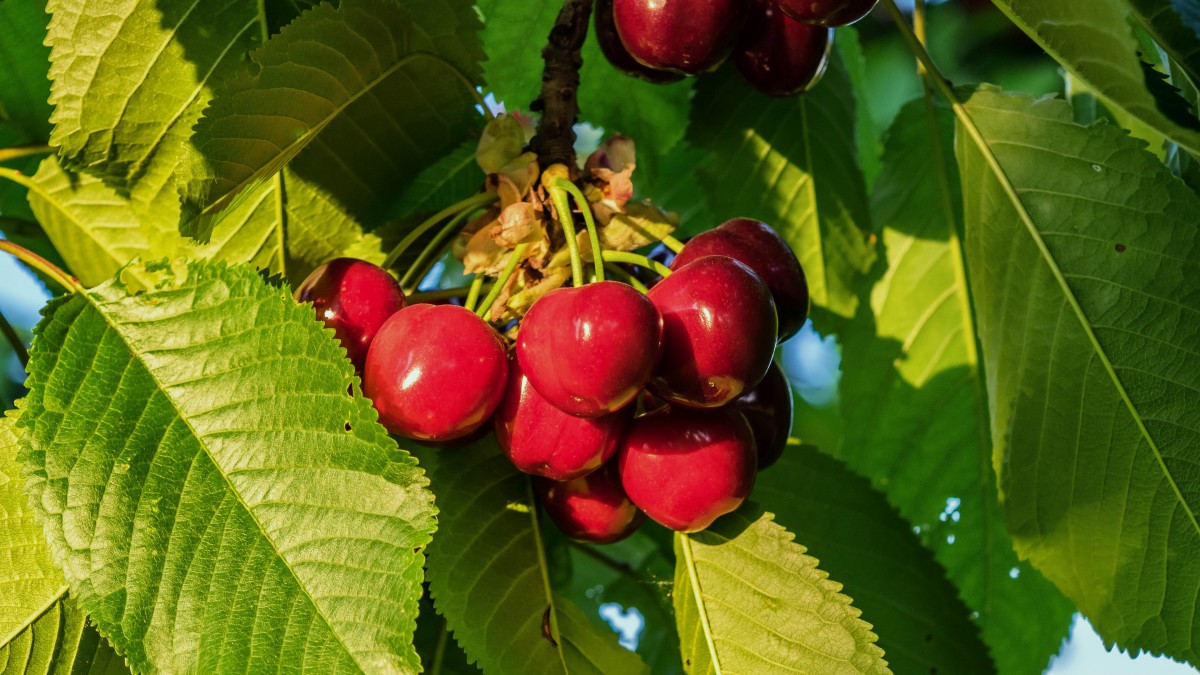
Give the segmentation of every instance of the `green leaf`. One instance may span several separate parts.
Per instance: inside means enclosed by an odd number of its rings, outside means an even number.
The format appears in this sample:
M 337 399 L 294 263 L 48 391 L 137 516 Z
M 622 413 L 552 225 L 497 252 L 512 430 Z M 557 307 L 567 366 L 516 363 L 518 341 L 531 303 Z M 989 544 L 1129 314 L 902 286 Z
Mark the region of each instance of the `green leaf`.
M 423 214 L 433 214 L 466 198 L 479 191 L 485 177 L 475 160 L 475 151 L 479 139 L 469 138 L 440 159 L 427 167 L 413 180 L 409 182 L 393 206 L 390 218 L 401 218 Z
M 131 295 L 119 280 L 50 302 L 36 332 L 21 426 L 28 442 L 29 493 L 76 600 L 137 671 L 196 671 L 253 670 L 275 662 L 317 671 L 414 671 L 420 666 L 411 642 L 421 589 L 423 550 L 435 528 L 434 509 L 422 470 L 384 433 L 341 348 L 307 308 L 293 303 L 287 289 L 270 286 L 250 267 L 193 262 L 185 271 L 155 266 L 161 278 L 152 291 Z
M 875 124 L 870 108 L 870 89 L 866 71 L 866 61 L 858 31 L 853 25 L 839 28 L 834 44 L 848 72 L 853 88 L 857 112 L 856 119 L 856 142 L 859 154 L 859 161 L 868 189 L 873 185 L 882 168 L 882 152 L 881 135 Z
M 723 517 L 702 533 L 675 535 L 676 569 L 674 591 L 676 618 L 687 673 L 772 673 L 785 671 L 834 675 L 865 673 L 891 673 L 871 629 L 842 590 L 794 538 L 757 504 L 749 503 L 736 512 Z
M 1077 76 L 1108 104 L 1144 121 L 1168 138 L 1195 153 L 1200 153 L 1200 120 L 1185 124 L 1168 116 L 1148 88 L 1140 60 L 1137 55 L 1138 45 L 1126 20 L 1127 12 L 1120 0 L 1066 0 L 1058 2 L 1039 0 L 995 0 L 995 4 L 1015 23 L 1070 72 Z
M 257 192 L 258 188 L 287 165 L 302 179 L 319 184 L 359 222 L 372 226 L 382 221 L 397 188 L 479 128 L 482 118 L 475 108 L 474 82 L 479 78 L 478 18 L 467 0 L 433 3 L 411 0 L 344 0 L 337 9 L 325 3 L 303 14 L 253 54 L 257 74 L 235 78 L 222 87 L 196 128 L 194 144 L 181 170 L 182 213 L 180 231 L 205 242 L 218 221 Z
M 1076 126 L 1066 102 L 1003 94 L 983 87 L 965 105 L 979 132 L 960 125 L 957 150 L 965 191 L 966 252 L 990 401 L 992 437 L 1008 527 L 1021 556 L 1027 558 L 1077 604 L 1107 642 L 1197 662 L 1200 562 L 1193 553 L 1200 544 L 1200 484 L 1195 473 L 1200 426 L 1194 403 L 1200 383 L 1200 231 L 1194 226 L 1200 198 L 1175 178 L 1139 142 L 1107 124 Z
M 212 93 L 213 85 L 243 68 L 245 53 L 261 41 L 263 29 L 258 18 L 258 3 L 251 0 L 217 0 L 199 7 L 192 1 L 176 0 L 51 0 L 45 8 L 52 14 L 47 42 L 50 46 L 53 116 L 52 144 L 58 146 L 65 166 L 102 176 L 114 186 L 127 189 L 147 172 L 155 153 L 164 148 L 173 153 L 186 139 Z
M 428 576 L 437 611 L 445 617 L 454 636 L 474 663 L 487 673 L 530 675 L 545 673 L 639 673 L 648 671 L 637 656 L 617 646 L 616 635 L 593 626 L 574 603 L 552 592 L 541 528 L 533 502 L 529 477 L 516 471 L 490 435 L 467 447 L 448 450 L 423 449 L 416 452 L 429 472 L 432 489 L 438 494 L 439 534 L 429 551 Z
M 1172 9 L 1170 0 L 1127 0 L 1134 17 L 1173 61 L 1182 66 L 1193 81 L 1200 81 L 1200 35 L 1185 24 L 1181 15 Z
M 836 51 L 832 53 L 827 73 L 817 87 L 802 96 L 779 99 L 753 92 L 730 68 L 699 81 L 688 137 L 690 144 L 709 155 L 698 171 L 710 222 L 706 230 L 731 217 L 753 217 L 772 225 L 794 248 L 806 272 L 813 305 L 837 317 L 852 317 L 858 301 L 853 291 L 854 279 L 869 268 L 874 254 L 865 241 L 870 221 L 864 180 L 857 161 L 854 94 L 847 71 Z
M 954 125 L 948 107 L 931 107 L 923 97 L 902 107 L 886 138 L 883 168 L 875 187 L 871 206 L 886 266 L 862 284 L 860 314 L 842 330 L 841 411 L 846 431 L 838 455 L 857 471 L 870 478 L 919 532 L 977 617 L 985 640 L 1001 674 L 1041 672 L 1067 633 L 1074 609 L 1036 570 L 1018 562 L 1000 510 L 992 467 L 985 382 L 978 354 L 961 244 L 961 185 L 953 154 Z
M 543 68 L 540 47 L 545 41 L 562 5 L 554 0 L 525 0 L 519 3 L 508 0 L 477 0 L 477 6 L 484 22 L 482 35 L 483 47 L 489 58 L 484 65 L 486 82 L 497 98 L 505 103 L 508 110 L 528 110 L 528 106 L 539 94 Z
M 794 534 L 820 562 L 820 568 L 843 585 L 843 592 L 854 599 L 854 605 L 872 625 L 892 669 L 901 673 L 995 673 L 995 668 L 966 607 L 940 565 L 922 545 L 910 526 L 866 480 L 850 472 L 844 464 L 819 452 L 814 446 L 789 447 L 777 463 L 758 475 L 754 495 L 762 505 L 776 513 L 776 521 Z
M 0 2 L 0 25 L 5 27 L 4 40 L 0 42 L 0 147 L 38 142 L 43 143 L 49 139 L 51 130 L 49 120 L 52 108 L 48 101 L 50 84 L 47 78 L 50 49 L 44 45 L 49 18 L 40 2 Z

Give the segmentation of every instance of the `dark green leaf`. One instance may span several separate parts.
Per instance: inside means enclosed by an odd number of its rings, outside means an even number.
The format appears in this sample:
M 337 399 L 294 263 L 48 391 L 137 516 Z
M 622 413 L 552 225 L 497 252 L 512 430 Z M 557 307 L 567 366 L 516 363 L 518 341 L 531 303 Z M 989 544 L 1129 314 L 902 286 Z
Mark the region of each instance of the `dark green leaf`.
M 44 3 L 29 1 L 0 2 L 0 26 L 4 27 L 3 38 L 0 42 L 0 147 L 32 143 L 44 143 L 50 138 L 51 128 L 49 120 L 52 108 L 49 102 L 50 86 L 48 78 L 50 48 L 44 45 L 49 20 Z

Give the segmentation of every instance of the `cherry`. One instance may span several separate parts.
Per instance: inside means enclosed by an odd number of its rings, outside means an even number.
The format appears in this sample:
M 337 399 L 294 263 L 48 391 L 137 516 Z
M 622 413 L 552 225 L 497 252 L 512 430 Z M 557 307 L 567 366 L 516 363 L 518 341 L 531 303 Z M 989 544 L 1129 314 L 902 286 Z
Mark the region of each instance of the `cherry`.
M 819 80 L 827 65 L 827 54 L 833 38 L 833 29 L 802 23 L 787 16 L 767 0 L 753 0 L 750 16 L 733 54 L 733 62 L 740 75 L 759 91 L 772 96 L 790 96 L 810 89 Z
M 521 369 L 518 358 L 510 358 L 507 385 L 503 399 L 494 416 L 495 432 L 499 444 L 520 471 L 558 481 L 574 480 L 590 473 L 613 457 L 636 407 L 629 405 L 614 413 L 593 419 L 572 416 L 553 406 L 532 387 Z
M 718 517 L 737 509 L 750 493 L 755 480 L 756 456 L 752 431 L 743 415 L 731 407 L 706 412 L 674 408 L 647 414 L 634 421 L 618 455 L 621 482 L 630 499 L 652 519 L 671 529 L 684 532 L 695 532 L 706 528 Z
M 558 482 L 539 477 L 534 479 L 534 489 L 544 509 L 559 529 L 572 539 L 595 543 L 611 543 L 627 537 L 644 522 L 645 516 L 628 497 L 621 486 L 616 464 L 611 462 L 595 472 L 568 482 Z
M 745 0 L 613 0 L 615 25 L 622 42 L 630 54 L 640 63 L 651 68 L 673 71 L 688 75 L 697 75 L 714 70 L 729 56 L 745 18 Z
M 452 305 L 415 304 L 397 312 L 380 329 L 368 352 L 364 372 L 364 393 L 373 400 L 381 422 L 391 433 L 422 441 L 447 441 L 468 435 L 481 426 L 497 407 L 504 392 L 507 373 L 507 354 L 502 338 L 482 319 L 464 308 Z
M 770 293 L 756 274 L 744 264 L 726 256 L 706 256 L 683 265 L 652 288 L 647 295 L 663 316 L 662 354 L 649 386 L 655 395 L 669 402 L 695 408 L 711 408 L 723 405 L 757 385 L 770 365 L 777 337 L 777 319 Z
M 791 431 L 793 416 L 793 400 L 790 386 L 783 372 L 777 364 L 773 363 L 763 380 L 757 386 L 734 401 L 731 405 L 735 407 L 744 415 L 752 430 L 757 450 L 757 469 L 762 470 L 768 468 L 778 460 L 785 448 Z
M 866 16 L 877 4 L 877 0 L 772 0 L 776 6 L 793 19 L 807 23 L 831 27 L 845 26 L 856 22 Z
M 399 283 L 383 268 L 363 260 L 348 258 L 337 258 L 318 267 L 295 289 L 294 296 L 297 302 L 311 302 L 319 319 L 328 327 L 332 328 L 358 373 L 362 371 L 369 346 L 379 329 L 390 316 L 406 306 L 405 297 Z
M 715 255 L 728 256 L 744 264 L 754 271 L 770 290 L 779 319 L 779 340 L 783 341 L 797 333 L 806 321 L 809 303 L 808 285 L 803 270 L 791 247 L 767 224 L 748 218 L 738 218 L 727 221 L 716 228 L 693 237 L 671 264 L 672 269 L 680 268 L 704 256 Z
M 629 52 L 621 42 L 615 26 L 613 10 L 613 0 L 597 0 L 595 11 L 595 25 L 596 37 L 602 52 L 608 60 L 615 68 L 632 77 L 658 84 L 674 82 L 683 79 L 682 75 L 675 72 L 650 68 L 638 62 Z
M 617 282 L 605 281 L 581 287 L 556 290 L 536 301 L 523 320 L 517 339 L 516 352 L 522 370 L 534 388 L 551 404 L 563 411 L 581 417 L 596 417 L 614 412 L 632 401 L 645 386 L 657 361 L 662 333 L 662 320 L 651 301 L 631 287 Z

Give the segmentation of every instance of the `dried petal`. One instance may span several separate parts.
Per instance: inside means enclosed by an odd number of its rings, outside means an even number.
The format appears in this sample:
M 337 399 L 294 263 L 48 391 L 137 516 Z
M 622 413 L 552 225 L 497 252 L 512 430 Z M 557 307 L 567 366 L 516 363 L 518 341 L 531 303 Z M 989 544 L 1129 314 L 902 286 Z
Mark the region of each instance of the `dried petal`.
M 606 249 L 622 251 L 631 251 L 661 240 L 677 228 L 680 220 L 678 214 L 662 210 L 645 200 L 629 202 L 625 206 L 627 212 L 614 214 L 608 223 L 601 231 L 603 245 Z
M 525 134 L 520 122 L 512 116 L 500 114 L 487 123 L 476 150 L 475 157 L 478 164 L 486 174 L 499 173 L 505 166 L 521 155 L 526 143 Z

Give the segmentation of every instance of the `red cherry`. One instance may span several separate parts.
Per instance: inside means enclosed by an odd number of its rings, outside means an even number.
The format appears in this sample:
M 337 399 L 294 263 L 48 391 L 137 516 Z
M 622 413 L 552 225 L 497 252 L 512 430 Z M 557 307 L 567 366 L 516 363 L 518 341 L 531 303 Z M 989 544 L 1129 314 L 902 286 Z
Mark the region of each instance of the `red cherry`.
M 682 75 L 671 71 L 654 69 L 641 64 L 632 56 L 621 42 L 615 26 L 613 11 L 613 0 L 597 0 L 595 10 L 595 25 L 596 37 L 602 52 L 611 64 L 618 70 L 632 77 L 657 84 L 674 82 L 683 79 Z
M 615 462 L 610 462 L 599 470 L 569 482 L 558 482 L 542 478 L 534 478 L 534 488 L 544 509 L 561 531 L 572 539 L 595 543 L 611 543 L 627 537 L 644 522 L 645 516 L 632 502 L 621 487 Z
M 614 412 L 632 401 L 646 385 L 658 356 L 662 332 L 662 320 L 649 300 L 631 287 L 620 283 L 607 281 L 581 287 L 556 290 L 539 299 L 525 316 L 518 335 L 516 351 L 522 370 L 533 386 L 549 403 L 570 414 L 582 417 L 596 417 Z
M 364 373 L 364 393 L 373 400 L 381 422 L 391 433 L 423 441 L 446 441 L 466 436 L 482 425 L 498 406 L 504 391 L 507 373 L 507 354 L 502 338 L 482 319 L 460 306 L 416 304 L 397 312 L 380 329 L 368 353 Z
M 774 96 L 790 96 L 811 89 L 824 73 L 827 63 L 827 56 L 833 37 L 833 28 L 815 26 L 792 19 L 765 0 L 754 0 L 745 28 L 733 53 L 733 62 L 740 75 L 759 91 Z
M 809 304 L 809 292 L 803 269 L 791 248 L 771 227 L 759 221 L 747 218 L 735 218 L 692 238 L 671 263 L 672 269 L 678 269 L 704 256 L 717 255 L 727 256 L 741 262 L 755 272 L 771 292 L 779 322 L 779 341 L 786 340 L 800 330 L 806 320 Z
M 632 56 L 640 63 L 651 68 L 674 71 L 688 75 L 697 75 L 714 70 L 729 56 L 745 18 L 745 0 L 614 0 L 614 20 L 621 41 Z
M 845 26 L 856 22 L 865 17 L 877 4 L 877 0 L 772 0 L 783 12 L 795 20 L 818 25 L 832 27 Z
M 755 479 L 756 456 L 751 428 L 741 413 L 729 407 L 711 411 L 697 411 L 675 408 L 670 410 L 651 413 L 635 420 L 618 455 L 621 482 L 630 499 L 652 519 L 671 529 L 684 532 L 695 532 L 706 528 L 718 517 L 737 509 L 751 492 Z
M 731 405 L 739 410 L 750 424 L 757 449 L 757 468 L 762 471 L 777 461 L 786 447 L 791 432 L 794 405 L 790 386 L 783 372 L 777 364 L 773 363 L 763 380 L 757 386 L 734 401 Z
M 632 416 L 635 406 L 629 405 L 614 413 L 593 419 L 572 416 L 553 406 L 532 387 L 522 371 L 518 359 L 510 357 L 507 386 L 504 397 L 494 416 L 495 430 L 498 442 L 517 468 L 523 472 L 558 481 L 574 480 L 593 472 L 613 456 Z
M 777 337 L 777 319 L 770 293 L 751 269 L 731 258 L 723 256 L 706 256 L 682 266 L 652 288 L 647 295 L 663 316 L 662 354 L 649 386 L 655 395 L 669 402 L 695 408 L 714 408 L 725 404 L 757 385 L 770 366 Z
M 328 327 L 332 328 L 358 373 L 362 371 L 369 346 L 379 329 L 388 318 L 406 306 L 405 297 L 398 282 L 383 268 L 363 260 L 348 258 L 337 258 L 318 267 L 295 289 L 294 296 L 297 302 L 311 302 L 319 319 Z

